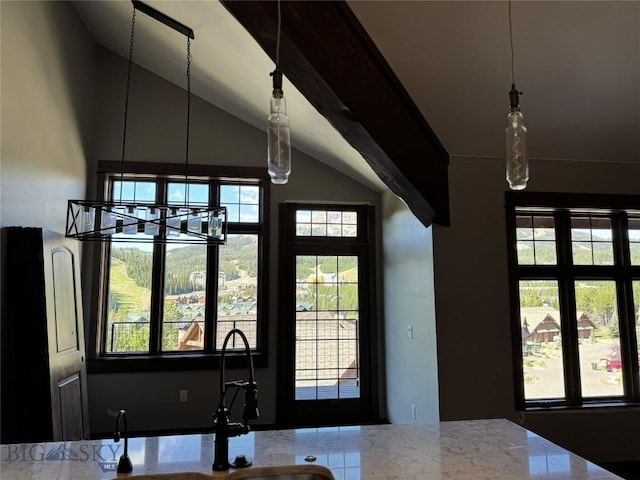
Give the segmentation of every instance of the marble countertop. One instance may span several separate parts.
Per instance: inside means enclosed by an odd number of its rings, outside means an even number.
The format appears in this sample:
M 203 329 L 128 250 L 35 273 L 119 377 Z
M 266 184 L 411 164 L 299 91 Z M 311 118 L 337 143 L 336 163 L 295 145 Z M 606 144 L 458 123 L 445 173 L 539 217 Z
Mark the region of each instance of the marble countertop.
M 230 460 L 241 453 L 253 460 L 255 467 L 277 465 L 308 464 L 304 457 L 315 456 L 314 464 L 329 467 L 336 480 L 495 479 L 615 479 L 619 477 L 523 428 L 506 419 L 444 422 L 431 425 L 388 425 L 261 431 L 229 439 Z M 134 467 L 132 474 L 115 474 L 115 466 L 123 450 L 123 441 L 95 440 L 33 444 L 1 445 L 0 478 L 14 480 L 119 479 L 144 474 L 170 472 L 199 472 L 210 474 L 213 460 L 214 434 L 197 434 L 138 438 L 129 439 L 128 451 Z

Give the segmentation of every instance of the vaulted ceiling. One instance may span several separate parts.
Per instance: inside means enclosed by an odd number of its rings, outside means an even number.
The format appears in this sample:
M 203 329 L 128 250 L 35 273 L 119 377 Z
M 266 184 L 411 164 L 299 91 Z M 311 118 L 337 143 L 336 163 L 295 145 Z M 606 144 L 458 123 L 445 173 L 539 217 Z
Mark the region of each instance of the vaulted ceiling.
M 640 1 L 513 1 L 512 14 L 514 72 L 529 133 L 529 152 L 531 159 L 640 162 Z M 343 3 L 355 21 L 360 23 L 424 119 L 452 158 L 465 155 L 479 160 L 503 157 L 508 94 L 511 82 L 508 7 L 507 1 L 353 1 Z M 194 29 L 192 85 L 194 93 L 262 130 L 265 126 L 273 62 L 255 40 L 240 22 L 231 13 L 238 2 L 196 1 L 151 0 L 146 3 Z M 295 147 L 380 192 L 389 185 L 287 78 L 284 85 Z M 184 38 L 153 19 L 139 15 L 136 21 L 136 62 L 177 85 L 184 86 Z M 97 42 L 123 56 L 127 56 L 132 5 L 129 1 L 112 0 L 73 2 Z M 291 24 L 310 20 L 292 15 L 293 9 L 283 8 L 283 31 L 291 30 Z M 328 36 L 335 26 L 330 17 L 314 18 L 315 35 L 323 24 Z M 371 91 L 369 100 L 374 108 L 379 102 L 379 92 Z M 387 113 L 380 104 L 380 119 Z M 275 31 L 261 35 L 275 37 Z M 412 158 L 418 164 L 425 159 Z

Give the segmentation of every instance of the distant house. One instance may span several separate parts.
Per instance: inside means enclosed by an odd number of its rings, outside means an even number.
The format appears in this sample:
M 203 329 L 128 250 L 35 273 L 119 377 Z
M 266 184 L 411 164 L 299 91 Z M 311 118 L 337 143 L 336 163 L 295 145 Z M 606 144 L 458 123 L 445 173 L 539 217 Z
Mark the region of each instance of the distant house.
M 578 319 L 577 323 L 578 333 L 578 338 L 585 339 L 590 338 L 592 335 L 594 330 L 596 329 L 596 325 L 594 323 L 586 313 L 582 313 L 582 315 Z
M 194 272 L 192 272 L 189 277 L 189 281 L 195 286 L 203 290 L 206 286 L 206 272 L 198 271 Z
M 179 341 L 178 346 L 178 350 L 182 351 L 187 350 L 202 350 L 204 347 L 204 332 L 202 327 L 200 323 L 193 321 L 190 325 Z
M 532 330 L 530 337 L 530 341 L 537 343 L 553 342 L 557 338 L 560 336 L 560 325 L 551 315 L 547 314 L 542 321 Z
M 560 319 L 560 315 L 559 311 L 547 305 L 536 307 L 525 307 L 521 308 L 520 313 L 522 322 L 521 331 L 523 345 L 554 341 L 554 336 L 560 336 L 560 325 L 556 319 Z
M 560 322 L 556 319 L 560 319 L 560 312 L 546 305 L 541 307 L 525 307 L 521 309 L 521 316 L 523 323 L 521 328 L 523 345 L 534 343 L 541 343 L 552 342 L 561 335 Z M 596 326 L 587 313 L 583 313 L 577 320 L 578 336 L 581 340 L 591 338 Z

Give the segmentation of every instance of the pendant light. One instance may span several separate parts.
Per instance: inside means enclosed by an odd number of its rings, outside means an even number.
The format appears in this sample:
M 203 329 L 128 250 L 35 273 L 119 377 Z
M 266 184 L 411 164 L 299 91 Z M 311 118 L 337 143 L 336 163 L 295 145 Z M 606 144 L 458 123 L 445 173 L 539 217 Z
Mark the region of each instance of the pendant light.
M 528 163 L 526 142 L 527 138 L 527 130 L 524 124 L 523 117 L 519 103 L 519 97 L 522 93 L 517 90 L 515 83 L 513 42 L 512 27 L 511 0 L 508 0 L 509 27 L 510 54 L 511 70 L 511 89 L 509 92 L 509 99 L 510 109 L 507 118 L 507 127 L 505 131 L 506 143 L 506 178 L 510 189 L 515 190 L 522 190 L 526 188 L 529 177 L 529 167 Z
M 270 113 L 267 123 L 267 140 L 268 172 L 273 184 L 283 184 L 287 183 L 291 170 L 291 159 L 290 126 L 286 110 L 286 100 L 283 94 L 282 85 L 283 74 L 280 70 L 280 60 L 279 56 L 281 28 L 281 9 L 280 0 L 277 1 L 278 17 L 275 70 L 269 74 L 273 77 L 273 89 L 270 101 Z
M 133 7 L 125 100 L 119 200 L 107 201 L 68 200 L 66 236 L 82 241 L 102 241 L 148 243 L 171 243 L 220 244 L 226 243 L 226 207 L 189 207 L 189 161 L 189 143 L 191 92 L 191 41 L 194 37 L 193 30 L 159 11 L 137 0 L 132 0 Z M 125 166 L 125 151 L 127 132 L 127 121 L 133 56 L 136 10 L 143 12 L 187 37 L 186 73 L 187 81 L 187 108 L 185 162 L 185 201 L 182 205 L 163 203 L 135 202 L 135 182 L 133 182 L 133 201 L 123 201 L 122 197 Z

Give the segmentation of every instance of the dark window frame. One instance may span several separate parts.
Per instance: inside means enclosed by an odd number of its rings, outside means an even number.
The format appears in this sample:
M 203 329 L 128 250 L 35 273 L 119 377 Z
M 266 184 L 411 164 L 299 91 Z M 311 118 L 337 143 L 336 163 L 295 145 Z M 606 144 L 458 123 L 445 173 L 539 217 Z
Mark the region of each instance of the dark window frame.
M 374 207 L 362 204 L 333 204 L 298 202 L 288 202 L 280 205 L 280 262 L 282 266 L 279 281 L 279 297 L 280 319 L 278 331 L 278 407 L 276 414 L 278 425 L 289 427 L 295 426 L 342 425 L 378 422 L 377 329 L 376 307 L 377 303 L 375 213 Z M 290 300 L 296 297 L 295 261 L 296 255 L 346 255 L 359 255 L 361 271 L 359 275 L 360 299 L 368 299 L 359 303 L 363 328 L 359 331 L 362 387 L 360 398 L 317 400 L 295 400 L 295 380 L 283 373 L 290 371 L 295 363 L 295 342 L 291 342 L 291 332 L 295 331 L 296 308 Z M 295 235 L 296 213 L 299 210 L 356 211 L 360 219 L 356 237 L 300 236 Z M 362 292 L 367 291 L 366 297 Z
M 110 251 L 110 242 L 95 244 L 91 259 L 93 266 L 90 282 L 91 288 L 90 318 L 87 339 L 87 370 L 91 373 L 137 372 L 218 369 L 220 362 L 220 351 L 215 348 L 215 310 L 208 307 L 205 320 L 206 326 L 205 351 L 173 352 L 161 352 L 152 326 L 150 353 L 104 353 L 104 339 L 106 323 L 105 309 L 108 286 L 108 271 Z M 266 367 L 268 363 L 268 329 L 269 293 L 268 289 L 269 269 L 270 209 L 270 180 L 266 168 L 189 165 L 188 170 L 189 181 L 259 186 L 261 190 L 260 213 L 261 223 L 258 227 L 238 222 L 233 227 L 229 226 L 228 234 L 255 233 L 259 234 L 258 255 L 258 298 L 256 347 L 252 352 L 255 367 Z M 126 162 L 124 171 L 120 161 L 98 161 L 97 188 L 99 200 L 109 198 L 112 181 L 125 180 L 156 180 L 184 182 L 186 171 L 185 164 L 141 162 Z M 244 365 L 244 353 L 229 351 L 227 357 L 228 368 Z M 207 271 L 217 272 L 218 255 L 207 254 Z M 152 288 L 157 298 L 161 283 L 154 280 Z M 159 255 L 154 254 L 154 262 L 163 262 Z M 151 324 L 159 324 L 160 318 L 151 318 Z M 207 298 L 217 298 L 215 292 L 207 293 Z M 209 245 L 210 252 L 218 247 Z
M 638 354 L 635 324 L 632 281 L 640 281 L 640 266 L 631 265 L 629 250 L 627 220 L 631 216 L 636 219 L 640 213 L 640 195 L 546 193 L 530 192 L 506 192 L 505 196 L 510 298 L 513 356 L 513 374 L 515 390 L 516 409 L 528 411 L 573 408 L 640 406 L 640 380 L 638 376 Z M 596 280 L 615 281 L 617 308 L 620 332 L 620 344 L 623 367 L 624 394 L 620 396 L 583 398 L 581 389 L 575 293 L 575 280 Z M 552 280 L 558 282 L 560 304 L 565 396 L 561 399 L 544 399 L 526 400 L 524 391 L 519 286 L 520 280 Z M 573 265 L 571 237 L 571 219 L 581 215 L 612 218 L 614 265 Z M 557 265 L 518 265 L 516 230 L 516 219 L 517 215 L 529 215 L 554 216 L 555 222 Z

